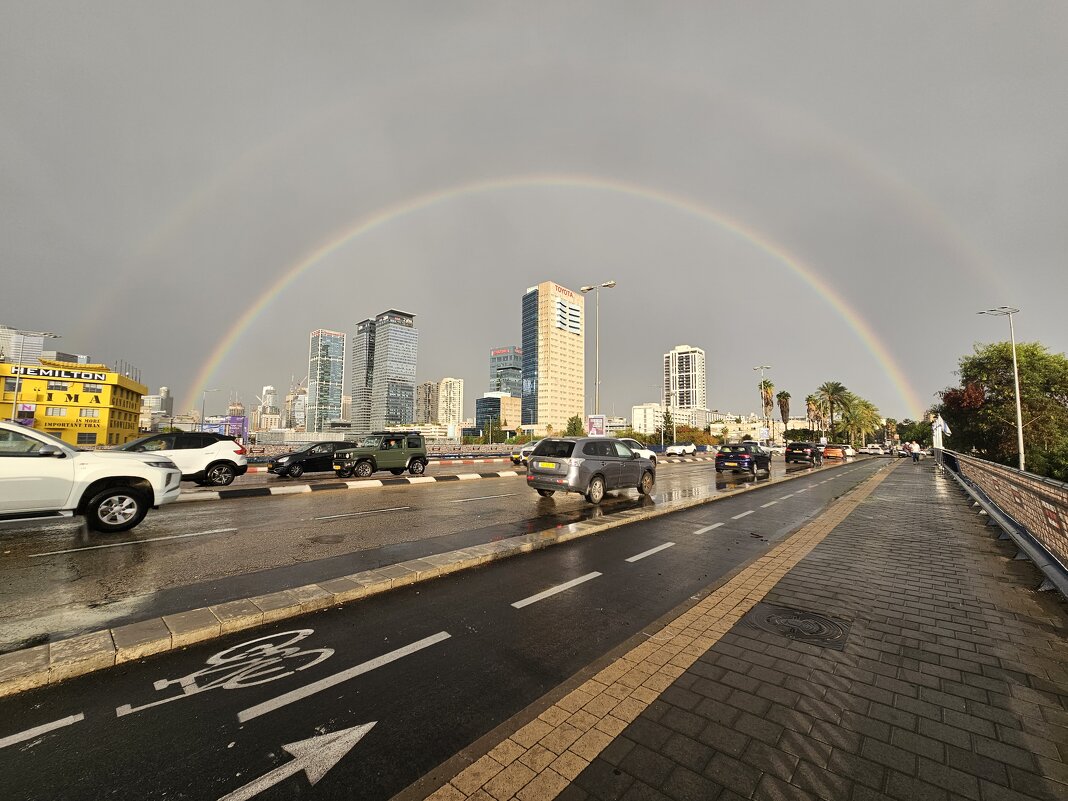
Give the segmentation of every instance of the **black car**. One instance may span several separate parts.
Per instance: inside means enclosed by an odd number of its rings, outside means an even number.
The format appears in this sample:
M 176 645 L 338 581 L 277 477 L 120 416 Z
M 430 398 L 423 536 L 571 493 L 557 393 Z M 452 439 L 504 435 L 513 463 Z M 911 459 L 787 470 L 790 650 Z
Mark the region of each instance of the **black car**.
M 808 463 L 814 466 L 820 466 L 823 462 L 823 455 L 818 445 L 807 442 L 794 442 L 787 445 L 785 452 L 785 460 L 787 463 L 794 462 Z
M 755 475 L 760 470 L 765 470 L 770 476 L 771 468 L 771 454 L 756 443 L 739 443 L 735 444 L 725 444 L 720 446 L 715 458 L 715 472 L 734 471 L 745 471 Z
M 322 472 L 335 470 L 333 464 L 335 451 L 354 447 L 354 443 L 350 441 L 327 441 L 312 444 L 301 450 L 273 458 L 269 461 L 268 472 L 274 473 L 281 477 L 298 478 L 307 472 Z

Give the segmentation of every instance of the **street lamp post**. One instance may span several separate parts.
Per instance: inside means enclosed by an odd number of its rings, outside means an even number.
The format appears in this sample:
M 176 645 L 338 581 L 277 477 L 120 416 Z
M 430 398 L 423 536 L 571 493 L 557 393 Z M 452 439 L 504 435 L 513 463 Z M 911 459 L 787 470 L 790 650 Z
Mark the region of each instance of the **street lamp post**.
M 1021 471 L 1025 471 L 1025 457 L 1023 437 L 1022 412 L 1017 358 L 1012 315 L 1019 312 L 1019 309 L 1007 306 L 1002 306 L 981 311 L 976 314 L 996 316 L 1007 316 L 1009 320 L 1010 335 L 1013 363 L 1018 449 L 1018 464 Z
M 203 431 L 204 429 L 206 399 L 207 393 L 221 391 L 217 388 L 212 389 L 207 389 L 203 390 L 202 399 L 202 404 L 200 420 L 200 430 Z
M 32 331 L 20 329 L 9 329 L 15 334 L 20 336 L 19 351 L 16 364 L 18 371 L 15 376 L 14 399 L 12 405 L 12 411 L 11 418 L 12 422 L 18 423 L 18 404 L 21 384 L 22 362 L 24 355 L 24 351 L 25 337 L 30 336 L 55 339 L 61 335 L 50 332 Z
M 763 385 L 764 381 L 764 370 L 771 370 L 771 365 L 761 365 L 759 366 L 755 366 L 751 369 L 760 371 L 760 383 L 759 385 L 761 397 L 761 406 L 763 412 L 765 408 L 763 393 L 764 389 Z M 770 442 L 771 435 L 769 419 L 765 414 L 765 427 L 768 432 L 768 441 Z
M 594 414 L 599 416 L 599 386 L 600 382 L 599 375 L 599 288 L 614 288 L 617 282 L 613 280 L 609 280 L 598 285 L 592 285 L 580 287 L 580 292 L 585 294 L 592 290 L 595 292 L 595 391 Z

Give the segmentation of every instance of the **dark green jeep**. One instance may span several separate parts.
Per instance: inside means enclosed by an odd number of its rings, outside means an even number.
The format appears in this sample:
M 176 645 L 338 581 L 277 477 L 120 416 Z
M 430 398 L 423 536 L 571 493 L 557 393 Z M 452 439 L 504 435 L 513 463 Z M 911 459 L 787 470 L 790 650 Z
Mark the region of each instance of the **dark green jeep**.
M 423 436 L 416 432 L 375 432 L 364 437 L 356 447 L 335 451 L 333 467 L 337 476 L 343 478 L 355 476 L 366 477 L 379 470 L 388 470 L 394 475 L 401 475 L 406 469 L 413 475 L 423 475 L 427 464 L 426 446 Z

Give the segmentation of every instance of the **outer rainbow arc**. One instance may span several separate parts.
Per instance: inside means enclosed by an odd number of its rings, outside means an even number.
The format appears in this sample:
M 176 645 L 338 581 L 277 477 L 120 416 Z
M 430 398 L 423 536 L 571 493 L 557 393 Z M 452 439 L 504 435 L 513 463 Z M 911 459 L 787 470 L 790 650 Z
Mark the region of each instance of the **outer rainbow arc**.
M 892 356 L 865 320 L 859 317 L 835 290 L 795 256 L 746 225 L 685 197 L 631 183 L 586 175 L 532 174 L 505 177 L 444 188 L 391 204 L 375 212 L 330 240 L 303 258 L 260 294 L 228 330 L 195 377 L 183 408 L 189 408 L 232 347 L 255 318 L 286 288 L 324 258 L 377 227 L 436 204 L 476 194 L 517 188 L 556 187 L 609 191 L 655 202 L 685 213 L 729 231 L 773 257 L 801 278 L 826 300 L 854 331 L 887 373 L 900 397 L 914 417 L 918 417 L 924 408 Z

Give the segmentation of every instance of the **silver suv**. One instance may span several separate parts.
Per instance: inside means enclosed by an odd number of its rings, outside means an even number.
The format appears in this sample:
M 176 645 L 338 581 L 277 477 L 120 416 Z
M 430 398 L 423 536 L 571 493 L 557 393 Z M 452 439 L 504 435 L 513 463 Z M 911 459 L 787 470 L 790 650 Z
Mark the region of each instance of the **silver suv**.
M 637 454 L 619 440 L 602 437 L 580 438 L 547 438 L 538 443 L 528 460 L 527 484 L 545 498 L 557 491 L 582 493 L 590 503 L 599 504 L 608 490 L 635 488 L 643 495 L 651 494 L 655 481 L 655 465 L 648 459 Z

